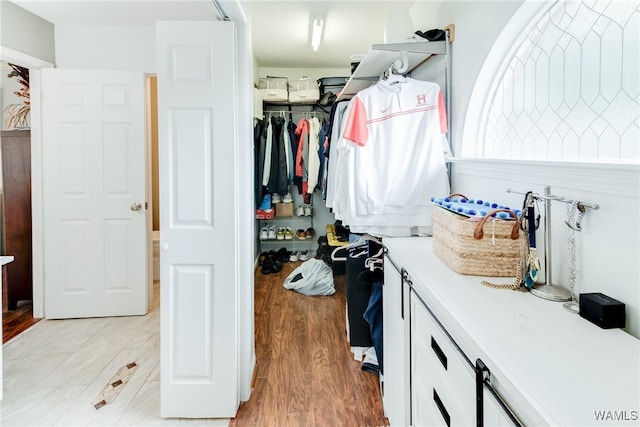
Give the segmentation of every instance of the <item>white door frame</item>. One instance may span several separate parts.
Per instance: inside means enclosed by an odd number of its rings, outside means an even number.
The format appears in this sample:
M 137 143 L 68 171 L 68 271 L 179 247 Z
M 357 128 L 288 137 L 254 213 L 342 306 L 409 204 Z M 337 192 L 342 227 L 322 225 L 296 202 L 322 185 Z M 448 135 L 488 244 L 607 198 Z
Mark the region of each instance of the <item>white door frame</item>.
M 32 269 L 33 291 L 33 318 L 44 318 L 44 307 L 43 303 L 44 293 L 43 241 L 43 212 L 42 189 L 42 159 L 41 155 L 42 139 L 40 116 L 41 109 L 40 96 L 30 98 L 31 106 L 31 191 L 32 215 Z M 31 56 L 0 45 L 0 60 L 13 63 L 30 69 L 30 94 L 40 93 L 40 77 L 39 70 L 43 68 L 52 68 L 53 64 L 35 57 Z
M 228 16 L 234 22 L 236 30 L 237 111 L 238 119 L 237 139 L 240 143 L 236 146 L 238 163 L 234 168 L 238 185 L 235 195 L 236 212 L 240 213 L 238 218 L 237 241 L 238 270 L 236 274 L 237 310 L 238 358 L 238 397 L 240 402 L 249 400 L 251 392 L 251 383 L 256 363 L 254 341 L 254 240 L 254 198 L 245 196 L 253 193 L 253 147 L 249 141 L 253 141 L 253 95 L 254 77 L 250 27 L 238 0 L 222 2 Z

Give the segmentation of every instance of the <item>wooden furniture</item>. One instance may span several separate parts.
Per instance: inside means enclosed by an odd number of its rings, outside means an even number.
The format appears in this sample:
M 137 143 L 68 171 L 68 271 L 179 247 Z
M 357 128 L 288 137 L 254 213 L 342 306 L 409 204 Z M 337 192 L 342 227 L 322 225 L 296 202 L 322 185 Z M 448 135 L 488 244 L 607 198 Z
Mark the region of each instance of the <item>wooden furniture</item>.
M 0 256 L 0 282 L 2 282 L 2 279 L 4 267 L 3 266 L 10 263 L 15 259 L 11 256 Z M 0 346 L 0 400 L 2 400 L 3 396 L 3 363 L 2 350 L 2 346 Z M 0 306 L 1 304 L 2 297 L 0 293 Z
M 15 261 L 6 267 L 7 301 L 8 310 L 14 310 L 19 300 L 32 300 L 32 244 L 31 201 L 31 179 L 30 130 L 16 130 L 14 131 L 1 131 L 0 136 L 0 146 L 2 161 L 3 197 L 3 209 L 2 216 L 4 232 L 3 239 L 3 248 L 5 253 L 14 256 Z
M 620 421 L 636 420 L 640 392 L 638 386 L 640 375 L 640 340 L 620 329 L 603 329 L 564 309 L 561 303 L 537 298 L 529 293 L 489 288 L 480 284 L 482 277 L 460 275 L 447 268 L 433 253 L 431 238 L 385 238 L 385 277 L 384 314 L 395 317 L 393 322 L 384 317 L 385 337 L 388 324 L 395 330 L 397 342 L 385 342 L 383 401 L 391 425 L 481 425 L 594 425 L 605 419 Z M 403 364 L 405 369 L 388 369 L 388 363 Z

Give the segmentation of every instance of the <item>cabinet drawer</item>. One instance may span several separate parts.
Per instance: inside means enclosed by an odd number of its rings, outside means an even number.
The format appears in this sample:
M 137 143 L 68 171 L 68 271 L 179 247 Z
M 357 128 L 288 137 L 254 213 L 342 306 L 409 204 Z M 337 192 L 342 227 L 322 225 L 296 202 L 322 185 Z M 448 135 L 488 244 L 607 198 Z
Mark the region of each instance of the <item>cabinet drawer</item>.
M 412 298 L 412 341 L 414 365 L 418 372 L 427 372 L 440 386 L 438 392 L 440 396 L 449 396 L 460 404 L 458 405 L 473 417 L 475 409 L 475 378 L 474 373 L 463 355 L 452 343 L 419 300 Z M 412 371 L 412 377 L 417 374 Z
M 459 398 L 459 390 L 449 382 L 446 376 L 436 371 L 428 362 L 424 363 L 426 358 L 425 350 L 431 350 L 424 348 L 414 348 L 412 368 L 412 405 L 414 417 L 412 421 L 414 425 L 426 425 L 468 426 L 474 424 L 475 406 L 464 403 Z

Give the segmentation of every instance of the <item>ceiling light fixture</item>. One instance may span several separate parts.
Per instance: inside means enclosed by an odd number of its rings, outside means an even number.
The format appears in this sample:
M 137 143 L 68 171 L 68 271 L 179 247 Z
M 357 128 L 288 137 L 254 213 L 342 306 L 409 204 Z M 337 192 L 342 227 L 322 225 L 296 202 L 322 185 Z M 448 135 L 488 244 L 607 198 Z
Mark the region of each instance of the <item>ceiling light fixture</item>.
M 311 44 L 314 51 L 317 51 L 319 47 L 322 35 L 323 25 L 324 27 L 324 19 L 323 15 L 319 14 L 313 14 L 312 19 L 312 27 Z

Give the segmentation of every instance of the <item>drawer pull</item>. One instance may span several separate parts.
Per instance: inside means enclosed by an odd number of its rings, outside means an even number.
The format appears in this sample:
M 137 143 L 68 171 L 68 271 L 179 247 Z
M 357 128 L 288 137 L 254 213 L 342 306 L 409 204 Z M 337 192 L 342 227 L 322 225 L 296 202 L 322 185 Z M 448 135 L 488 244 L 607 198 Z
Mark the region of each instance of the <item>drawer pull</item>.
M 431 336 L 431 347 L 443 366 L 446 371 L 447 369 L 447 358 L 446 356 L 438 344 L 435 340 L 433 336 Z
M 440 398 L 435 389 L 433 389 L 433 398 L 447 426 L 448 427 L 450 427 L 450 416 L 443 403 Z

